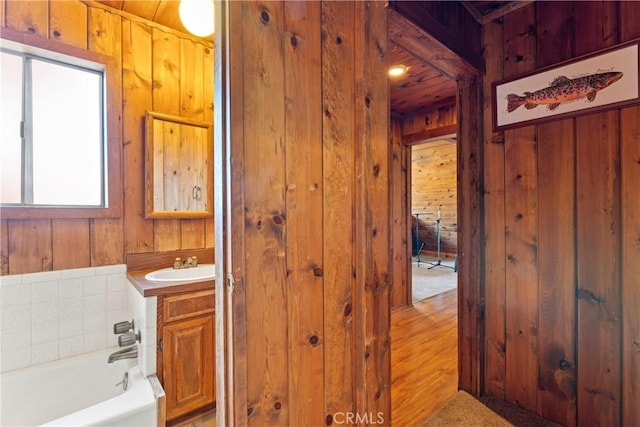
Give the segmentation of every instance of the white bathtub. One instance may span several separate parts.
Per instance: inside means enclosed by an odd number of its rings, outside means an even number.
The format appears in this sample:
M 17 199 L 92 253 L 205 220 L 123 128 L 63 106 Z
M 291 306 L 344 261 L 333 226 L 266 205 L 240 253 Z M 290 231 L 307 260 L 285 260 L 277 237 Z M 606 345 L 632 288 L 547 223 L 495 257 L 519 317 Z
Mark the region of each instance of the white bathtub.
M 54 426 L 145 426 L 154 427 L 158 425 L 158 415 L 155 392 L 152 383 L 155 377 L 144 378 L 135 360 L 128 359 L 107 363 L 108 355 L 119 348 L 110 348 L 99 351 L 14 371 L 3 373 L 0 382 L 2 398 L 0 416 L 0 426 L 35 426 L 39 425 Z M 121 383 L 126 371 L 128 375 L 128 386 L 125 392 Z

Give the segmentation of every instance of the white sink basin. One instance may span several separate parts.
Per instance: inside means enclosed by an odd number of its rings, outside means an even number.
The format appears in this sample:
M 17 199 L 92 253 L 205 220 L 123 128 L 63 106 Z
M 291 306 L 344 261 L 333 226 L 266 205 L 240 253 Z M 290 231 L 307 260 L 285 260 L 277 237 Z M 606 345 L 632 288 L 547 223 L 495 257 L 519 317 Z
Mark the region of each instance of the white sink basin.
M 171 267 L 153 271 L 145 275 L 145 279 L 151 281 L 165 282 L 168 281 L 179 281 L 196 280 L 213 279 L 215 276 L 215 264 L 200 264 L 199 266 L 177 269 L 171 268 Z

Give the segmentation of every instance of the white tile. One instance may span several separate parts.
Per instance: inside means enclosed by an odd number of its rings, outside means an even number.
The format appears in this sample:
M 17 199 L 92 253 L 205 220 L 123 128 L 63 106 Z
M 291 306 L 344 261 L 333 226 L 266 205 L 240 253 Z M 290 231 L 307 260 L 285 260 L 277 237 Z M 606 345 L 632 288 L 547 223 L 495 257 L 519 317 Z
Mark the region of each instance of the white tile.
M 48 271 L 46 272 L 40 272 L 34 273 L 24 274 L 22 279 L 24 283 L 30 283 L 45 282 L 58 281 L 60 278 L 60 271 Z
M 59 335 L 59 325 L 58 321 L 51 321 L 43 323 L 34 325 L 31 326 L 31 338 L 33 346 L 34 345 L 56 340 L 55 341 L 57 342 Z
M 142 332 L 142 335 L 143 343 L 146 343 L 148 345 L 155 345 L 155 344 L 157 340 L 157 330 L 155 326 L 154 327 L 150 327 L 146 329 Z
M 17 275 L 8 275 L 0 276 L 0 287 L 9 285 L 13 285 L 22 283 L 22 276 L 24 275 L 19 274 Z
M 58 301 L 58 317 L 60 320 L 81 317 L 84 315 L 83 304 L 84 299 L 81 297 L 77 298 L 62 299 Z
M 115 264 L 115 265 L 96 267 L 96 274 L 99 275 L 106 275 L 111 274 L 122 273 L 120 274 L 126 273 L 126 264 Z
M 0 372 L 5 372 L 22 368 L 29 366 L 31 363 L 31 346 L 27 346 L 16 349 L 2 351 L 0 359 Z
M 78 278 L 87 277 L 96 275 L 96 267 L 88 267 L 86 268 L 82 268 L 63 270 L 60 271 L 60 279 Z
M 99 313 L 89 314 L 84 316 L 84 334 L 99 332 L 104 334 L 107 328 L 106 313 L 104 312 Z
M 58 320 L 58 304 L 57 299 L 53 301 L 39 304 L 33 304 L 31 307 L 31 323 L 35 325 Z
M 59 330 L 58 334 L 60 339 L 79 337 L 84 334 L 84 322 L 82 317 L 78 317 L 74 318 L 62 319 L 59 322 Z
M 99 294 L 97 295 L 91 295 L 83 297 L 83 313 L 87 314 L 98 313 L 96 312 L 106 313 L 106 294 Z
M 122 292 L 126 290 L 128 285 L 130 286 L 128 281 L 124 275 L 120 274 L 113 274 L 107 276 L 107 292 Z
M 111 292 L 107 294 L 107 311 L 115 311 L 128 308 L 128 304 L 127 291 L 121 292 Z
M 18 306 L 4 307 L 1 311 L 1 322 L 2 330 L 8 329 L 16 327 L 30 325 L 31 323 L 31 305 L 24 305 L 22 306 Z
M 57 301 L 58 297 L 58 281 L 53 281 L 51 282 L 36 282 L 31 285 L 31 304 L 46 303 L 46 302 Z
M 84 350 L 84 336 L 81 336 L 66 338 L 59 340 L 59 355 L 60 359 L 82 354 Z
M 94 277 L 83 278 L 84 288 L 84 296 L 103 294 L 107 293 L 106 292 L 106 276 L 98 275 Z
M 2 333 L 0 338 L 2 351 L 15 349 L 31 345 L 31 326 L 21 326 L 16 328 L 6 329 L 2 330 Z
M 45 342 L 41 343 L 32 345 L 31 364 L 34 365 L 53 361 L 58 359 L 59 344 L 57 340 L 53 341 Z
M 101 332 L 97 332 L 84 335 L 84 352 L 90 352 L 99 350 L 103 349 L 107 347 L 107 340 L 106 335 L 103 331 Z
M 145 316 L 148 324 L 156 324 L 157 320 L 157 296 L 152 296 L 154 297 L 149 297 L 145 298 L 145 305 L 146 311 Z
M 31 303 L 31 289 L 32 285 L 28 283 L 22 283 L 18 282 L 18 283 L 3 284 L 0 288 L 0 295 L 1 300 L 0 305 L 2 308 L 7 307 L 23 305 L 27 305 Z
M 145 354 L 146 360 L 144 361 L 146 370 L 145 375 L 147 376 L 152 375 L 156 373 L 156 364 L 157 356 L 155 344 L 154 345 L 146 346 L 146 350 Z
M 58 285 L 58 299 L 78 298 L 83 296 L 84 292 L 83 287 L 83 280 L 81 276 L 76 278 L 69 278 L 61 280 Z

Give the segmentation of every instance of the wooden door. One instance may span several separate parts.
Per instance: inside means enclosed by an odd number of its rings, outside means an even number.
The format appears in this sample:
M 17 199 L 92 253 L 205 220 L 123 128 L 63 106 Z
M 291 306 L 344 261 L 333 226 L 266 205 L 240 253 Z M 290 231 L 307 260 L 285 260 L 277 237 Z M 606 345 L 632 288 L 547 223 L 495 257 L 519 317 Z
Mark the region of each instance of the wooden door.
M 213 314 L 183 321 L 165 324 L 163 328 L 163 349 L 162 354 L 164 387 L 166 395 L 166 418 L 169 420 L 215 402 L 214 357 L 214 320 Z

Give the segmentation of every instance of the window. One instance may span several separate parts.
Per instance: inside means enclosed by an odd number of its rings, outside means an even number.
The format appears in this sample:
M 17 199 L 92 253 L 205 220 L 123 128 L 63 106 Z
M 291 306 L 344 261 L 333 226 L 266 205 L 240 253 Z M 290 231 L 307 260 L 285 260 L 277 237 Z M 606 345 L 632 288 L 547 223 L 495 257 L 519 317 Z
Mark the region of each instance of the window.
M 119 145 L 117 128 L 108 124 L 107 112 L 115 110 L 109 107 L 109 96 L 119 91 L 107 91 L 110 80 L 108 74 L 113 71 L 113 62 L 109 57 L 69 46 L 62 46 L 62 52 L 5 39 L 5 31 L 0 48 L 0 87 L 2 102 L 0 106 L 0 204 L 2 217 L 98 217 L 119 216 L 121 197 L 116 190 L 119 185 Z M 45 39 L 46 48 L 60 47 Z M 20 34 L 20 42 L 26 37 Z

